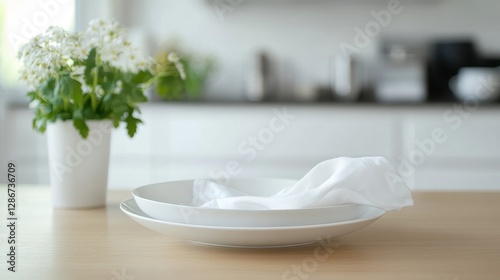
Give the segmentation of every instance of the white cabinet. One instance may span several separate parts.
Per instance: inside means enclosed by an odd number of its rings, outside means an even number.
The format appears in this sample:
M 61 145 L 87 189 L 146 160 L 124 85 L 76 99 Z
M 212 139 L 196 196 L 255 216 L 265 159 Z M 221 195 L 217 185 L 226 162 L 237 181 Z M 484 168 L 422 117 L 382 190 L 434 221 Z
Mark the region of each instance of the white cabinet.
M 385 156 L 400 170 L 409 184 L 416 189 L 437 190 L 464 189 L 500 190 L 500 111 L 493 107 L 478 109 L 460 120 L 448 113 L 453 105 L 398 107 L 394 106 L 328 105 L 238 104 L 147 104 L 141 108 L 144 122 L 135 138 L 130 139 L 123 128 L 113 131 L 109 183 L 112 188 L 133 188 L 140 185 L 161 181 L 201 177 L 242 176 L 258 176 L 300 178 L 312 167 L 320 161 L 339 156 Z M 6 146 L 6 158 L 13 159 L 19 163 L 19 181 L 26 183 L 48 183 L 45 137 L 32 131 L 31 126 L 32 113 L 28 109 L 15 108 L 8 110 L 4 133 L 8 132 Z
M 484 191 L 493 190 L 497 191 L 500 190 L 500 163 L 497 162 L 486 165 L 479 165 L 474 168 L 464 167 L 449 167 L 445 164 L 431 165 L 425 165 L 420 167 L 417 171 L 415 177 L 415 184 L 418 190 L 480 190 Z
M 441 189 L 445 190 L 454 189 L 489 190 L 495 189 L 500 190 L 500 111 L 493 107 L 483 108 L 473 111 L 453 111 L 455 107 L 451 105 L 436 108 L 422 112 L 414 111 L 411 118 L 407 119 L 401 161 L 410 162 L 413 156 L 414 174 L 409 182 L 418 189 Z M 440 141 L 435 141 L 432 134 L 439 130 Z M 423 154 L 423 160 L 417 159 Z
M 372 118 L 359 115 L 358 112 L 335 108 L 324 107 L 317 111 L 314 107 L 292 106 L 249 106 L 237 105 L 237 108 L 231 108 L 227 105 L 199 107 L 157 105 L 159 108 L 151 108 L 154 112 L 151 122 L 155 135 L 153 140 L 156 155 L 163 155 L 200 158 L 207 157 L 221 158 L 246 157 L 254 150 L 258 158 L 273 159 L 290 159 L 327 158 L 344 155 L 360 156 L 371 154 L 391 155 L 395 139 L 393 131 L 392 117 L 388 115 Z M 289 115 L 290 119 L 280 120 L 283 112 Z
M 300 178 L 318 162 L 335 157 L 350 156 L 382 155 L 395 160 L 398 137 L 395 132 L 392 116 L 373 110 L 376 118 L 366 117 L 358 111 L 337 107 L 292 105 L 288 106 L 276 104 L 246 106 L 242 105 L 168 105 L 162 104 L 148 107 L 154 118 L 147 123 L 153 127 L 152 141 L 153 153 L 152 157 L 154 168 L 153 181 L 199 177 L 222 177 L 229 174 L 235 176 L 259 176 Z
M 439 114 L 424 115 L 413 120 L 412 124 L 415 131 L 414 140 L 423 140 L 430 137 L 433 130 L 442 128 L 447 138 L 445 142 L 437 146 L 435 153 L 433 154 L 433 158 L 449 158 L 474 159 L 500 159 L 500 113 L 492 110 L 485 110 L 472 113 L 467 119 L 463 118 L 461 121 L 449 122 Z

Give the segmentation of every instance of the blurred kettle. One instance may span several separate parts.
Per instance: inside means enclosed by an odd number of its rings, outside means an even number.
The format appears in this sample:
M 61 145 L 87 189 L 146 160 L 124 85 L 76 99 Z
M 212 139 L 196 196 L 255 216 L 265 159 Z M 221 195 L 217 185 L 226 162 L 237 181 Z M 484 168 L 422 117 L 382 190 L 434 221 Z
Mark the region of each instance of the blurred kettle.
M 362 80 L 362 69 L 360 64 L 360 60 L 356 57 L 351 55 L 352 56 L 336 55 L 331 64 L 331 85 L 333 93 L 336 99 L 340 101 L 353 102 L 359 98 L 362 88 L 363 81 Z

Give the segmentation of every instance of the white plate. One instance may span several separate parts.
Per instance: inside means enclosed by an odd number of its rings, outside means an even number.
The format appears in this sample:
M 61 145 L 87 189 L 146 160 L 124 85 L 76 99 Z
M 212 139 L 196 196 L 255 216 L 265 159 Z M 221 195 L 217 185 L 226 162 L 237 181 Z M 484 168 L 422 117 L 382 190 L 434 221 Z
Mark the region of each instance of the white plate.
M 149 216 L 159 220 L 186 224 L 229 227 L 264 227 L 287 226 L 296 226 L 322 224 L 346 221 L 358 218 L 371 208 L 370 207 L 352 204 L 318 208 L 302 209 L 267 210 L 243 210 L 223 209 L 203 208 L 190 206 L 193 196 L 193 179 L 183 181 L 175 181 L 143 186 L 138 188 L 133 191 L 134 198 L 140 209 Z M 256 178 L 245 179 L 241 178 L 233 178 L 227 186 L 236 190 L 254 196 L 269 196 L 278 192 L 284 188 L 295 184 L 296 180 L 280 179 Z
M 360 229 L 370 224 L 385 214 L 385 211 L 376 208 L 372 208 L 358 219 L 342 222 L 318 225 L 282 227 L 229 227 L 203 226 L 170 222 L 157 220 L 150 217 L 140 210 L 134 199 L 128 199 L 120 204 L 121 210 L 138 223 L 148 228 L 163 234 L 193 242 L 219 246 L 238 247 L 274 247 L 293 246 L 316 242 L 323 239 L 328 239 L 340 236 Z

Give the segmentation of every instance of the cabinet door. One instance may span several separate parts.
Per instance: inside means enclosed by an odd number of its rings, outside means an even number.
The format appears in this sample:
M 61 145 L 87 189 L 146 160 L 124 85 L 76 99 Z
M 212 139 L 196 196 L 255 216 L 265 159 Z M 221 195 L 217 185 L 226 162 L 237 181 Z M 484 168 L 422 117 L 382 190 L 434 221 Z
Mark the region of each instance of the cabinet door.
M 413 166 L 415 170 L 414 178 L 414 185 L 416 189 L 465 190 L 488 189 L 500 189 L 500 139 L 500 113 L 490 108 L 486 108 L 481 110 L 461 113 L 452 111 L 451 106 L 442 110 L 435 110 L 428 114 L 419 114 L 413 117 L 407 124 L 402 158 L 408 160 L 414 158 Z M 440 141 L 436 141 L 433 136 L 437 130 L 440 131 Z
M 463 168 L 455 167 L 449 168 L 442 166 L 437 167 L 429 166 L 423 166 L 416 172 L 415 181 L 416 189 L 421 190 L 436 190 L 455 191 L 459 190 L 478 191 L 496 191 L 500 190 L 500 164 L 490 164 L 490 166 L 486 166 L 482 168 Z
M 436 143 L 436 147 L 431 156 L 435 158 L 477 159 L 500 159 L 500 113 L 489 111 L 486 112 L 479 112 L 471 113 L 469 118 L 461 118 L 457 115 L 445 117 L 441 116 L 432 119 L 424 117 L 415 121 L 414 125 L 415 132 L 413 144 L 413 149 L 419 149 L 417 144 L 432 138 L 432 134 L 437 128 L 444 132 L 446 140 L 442 143 Z

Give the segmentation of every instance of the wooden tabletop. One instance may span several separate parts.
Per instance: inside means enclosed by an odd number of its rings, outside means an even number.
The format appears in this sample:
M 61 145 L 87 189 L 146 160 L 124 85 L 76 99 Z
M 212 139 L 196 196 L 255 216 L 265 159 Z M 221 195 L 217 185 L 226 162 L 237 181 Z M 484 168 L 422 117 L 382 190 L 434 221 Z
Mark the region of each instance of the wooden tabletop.
M 318 245 L 277 249 L 233 249 L 194 245 L 156 233 L 136 223 L 119 210 L 119 202 L 131 196 L 130 192 L 110 191 L 106 208 L 87 210 L 55 210 L 50 207 L 49 188 L 40 186 L 18 186 L 17 198 L 16 273 L 10 272 L 6 261 L 9 248 L 7 243 L 8 227 L 2 226 L 0 232 L 1 256 L 0 279 L 65 279 L 147 280 L 152 279 L 338 279 L 458 280 L 500 279 L 500 193 L 414 193 L 415 206 L 387 214 L 376 222 L 359 231 L 336 239 L 329 250 L 319 258 L 315 252 Z M 6 188 L 1 187 L 0 204 L 6 213 Z M 8 224 L 7 215 L 3 215 L 4 223 Z

